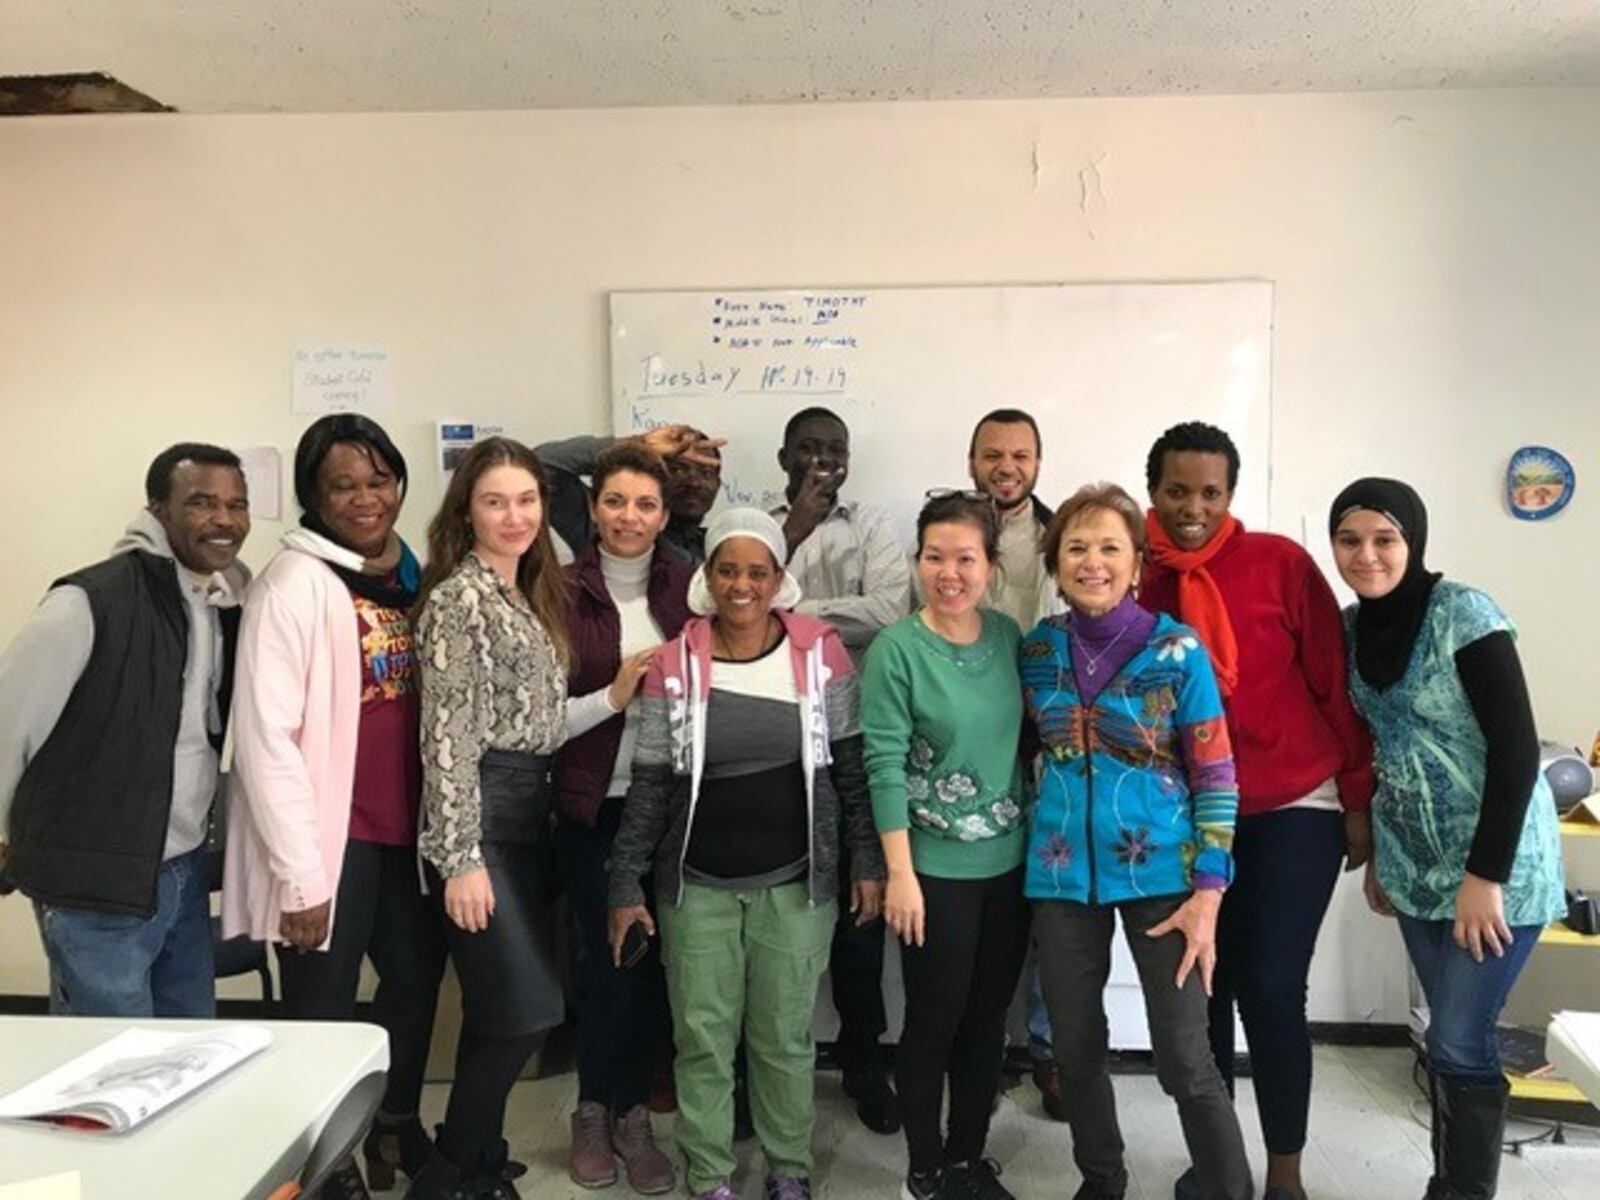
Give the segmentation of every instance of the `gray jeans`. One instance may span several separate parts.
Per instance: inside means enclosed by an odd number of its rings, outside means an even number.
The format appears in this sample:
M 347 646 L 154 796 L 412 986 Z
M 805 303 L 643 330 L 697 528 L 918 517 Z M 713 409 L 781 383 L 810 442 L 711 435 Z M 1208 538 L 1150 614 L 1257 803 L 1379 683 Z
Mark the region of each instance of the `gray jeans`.
M 1151 1035 L 1157 1076 L 1164 1091 L 1176 1101 L 1185 1139 L 1205 1200 L 1252 1200 L 1253 1186 L 1236 1113 L 1209 1049 L 1207 998 L 1196 969 L 1180 991 L 1173 983 L 1186 946 L 1182 934 L 1174 932 L 1152 940 L 1144 932 L 1167 918 L 1188 898 L 1188 893 L 1109 905 L 1090 905 L 1061 901 L 1034 902 L 1034 928 L 1038 961 L 1073 1142 L 1074 1160 L 1085 1180 L 1119 1197 L 1127 1187 L 1124 1149 L 1107 1062 L 1108 1030 L 1102 994 L 1109 975 L 1115 912 L 1120 912 L 1142 987 Z

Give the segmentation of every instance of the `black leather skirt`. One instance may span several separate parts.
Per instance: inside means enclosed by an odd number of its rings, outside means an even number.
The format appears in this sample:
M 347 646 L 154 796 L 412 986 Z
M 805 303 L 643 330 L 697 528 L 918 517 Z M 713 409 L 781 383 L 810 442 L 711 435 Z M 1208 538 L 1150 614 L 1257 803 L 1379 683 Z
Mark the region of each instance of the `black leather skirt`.
M 561 1023 L 565 1006 L 554 954 L 553 862 L 550 843 L 551 757 L 523 752 L 491 750 L 480 761 L 481 828 L 480 844 L 493 891 L 495 907 L 486 930 L 471 934 L 446 919 L 448 945 L 462 991 L 465 1028 L 484 1036 L 509 1038 L 527 1036 Z

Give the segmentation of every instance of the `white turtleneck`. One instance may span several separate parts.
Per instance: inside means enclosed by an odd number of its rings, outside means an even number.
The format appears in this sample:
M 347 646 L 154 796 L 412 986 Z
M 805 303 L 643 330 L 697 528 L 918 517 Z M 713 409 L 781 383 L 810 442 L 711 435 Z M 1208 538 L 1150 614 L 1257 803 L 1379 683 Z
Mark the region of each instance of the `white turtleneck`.
M 635 653 L 659 645 L 664 637 L 648 608 L 648 586 L 653 552 L 630 559 L 612 555 L 601 546 L 599 550 L 601 570 L 607 592 L 618 611 L 620 619 L 620 656 L 623 660 Z M 579 736 L 616 713 L 607 696 L 609 684 L 581 697 L 574 697 L 568 704 L 567 738 Z M 631 704 L 626 710 L 624 728 L 607 793 L 607 797 L 624 796 L 631 780 L 631 763 L 637 735 L 637 707 Z

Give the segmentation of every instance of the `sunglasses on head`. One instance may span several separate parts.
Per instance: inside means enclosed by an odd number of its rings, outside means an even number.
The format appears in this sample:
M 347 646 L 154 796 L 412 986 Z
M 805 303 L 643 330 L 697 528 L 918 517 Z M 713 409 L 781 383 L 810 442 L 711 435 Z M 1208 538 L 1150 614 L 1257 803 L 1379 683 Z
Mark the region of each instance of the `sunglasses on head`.
M 968 502 L 994 504 L 993 497 L 987 493 L 979 490 L 951 488 L 929 488 L 924 494 L 924 499 L 929 501 L 953 498 L 959 498 Z

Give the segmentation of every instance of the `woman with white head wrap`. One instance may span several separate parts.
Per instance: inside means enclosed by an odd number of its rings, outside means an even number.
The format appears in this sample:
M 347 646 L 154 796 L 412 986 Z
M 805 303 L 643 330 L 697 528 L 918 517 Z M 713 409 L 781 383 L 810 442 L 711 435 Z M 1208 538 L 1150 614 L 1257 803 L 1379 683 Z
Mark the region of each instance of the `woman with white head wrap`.
M 853 668 L 837 633 L 825 623 L 792 612 L 801 590 L 783 567 L 785 540 L 776 520 L 755 508 L 733 508 L 720 513 L 707 531 L 707 559 L 690 582 L 689 605 L 699 615 L 656 653 L 643 682 L 632 779 L 612 857 L 609 883 L 613 951 L 619 962 L 641 936 L 655 934 L 641 880 L 653 870 L 676 1045 L 677 1137 L 685 1157 L 691 1194 L 703 1200 L 732 1200 L 733 1150 L 733 1055 L 743 1032 L 748 1055 L 753 1121 L 767 1161 L 767 1197 L 808 1200 L 814 1064 L 810 1024 L 818 980 L 826 963 L 837 903 L 841 836 L 848 839 L 856 880 L 850 895 L 860 921 L 877 917 L 885 871 L 868 804 Z

